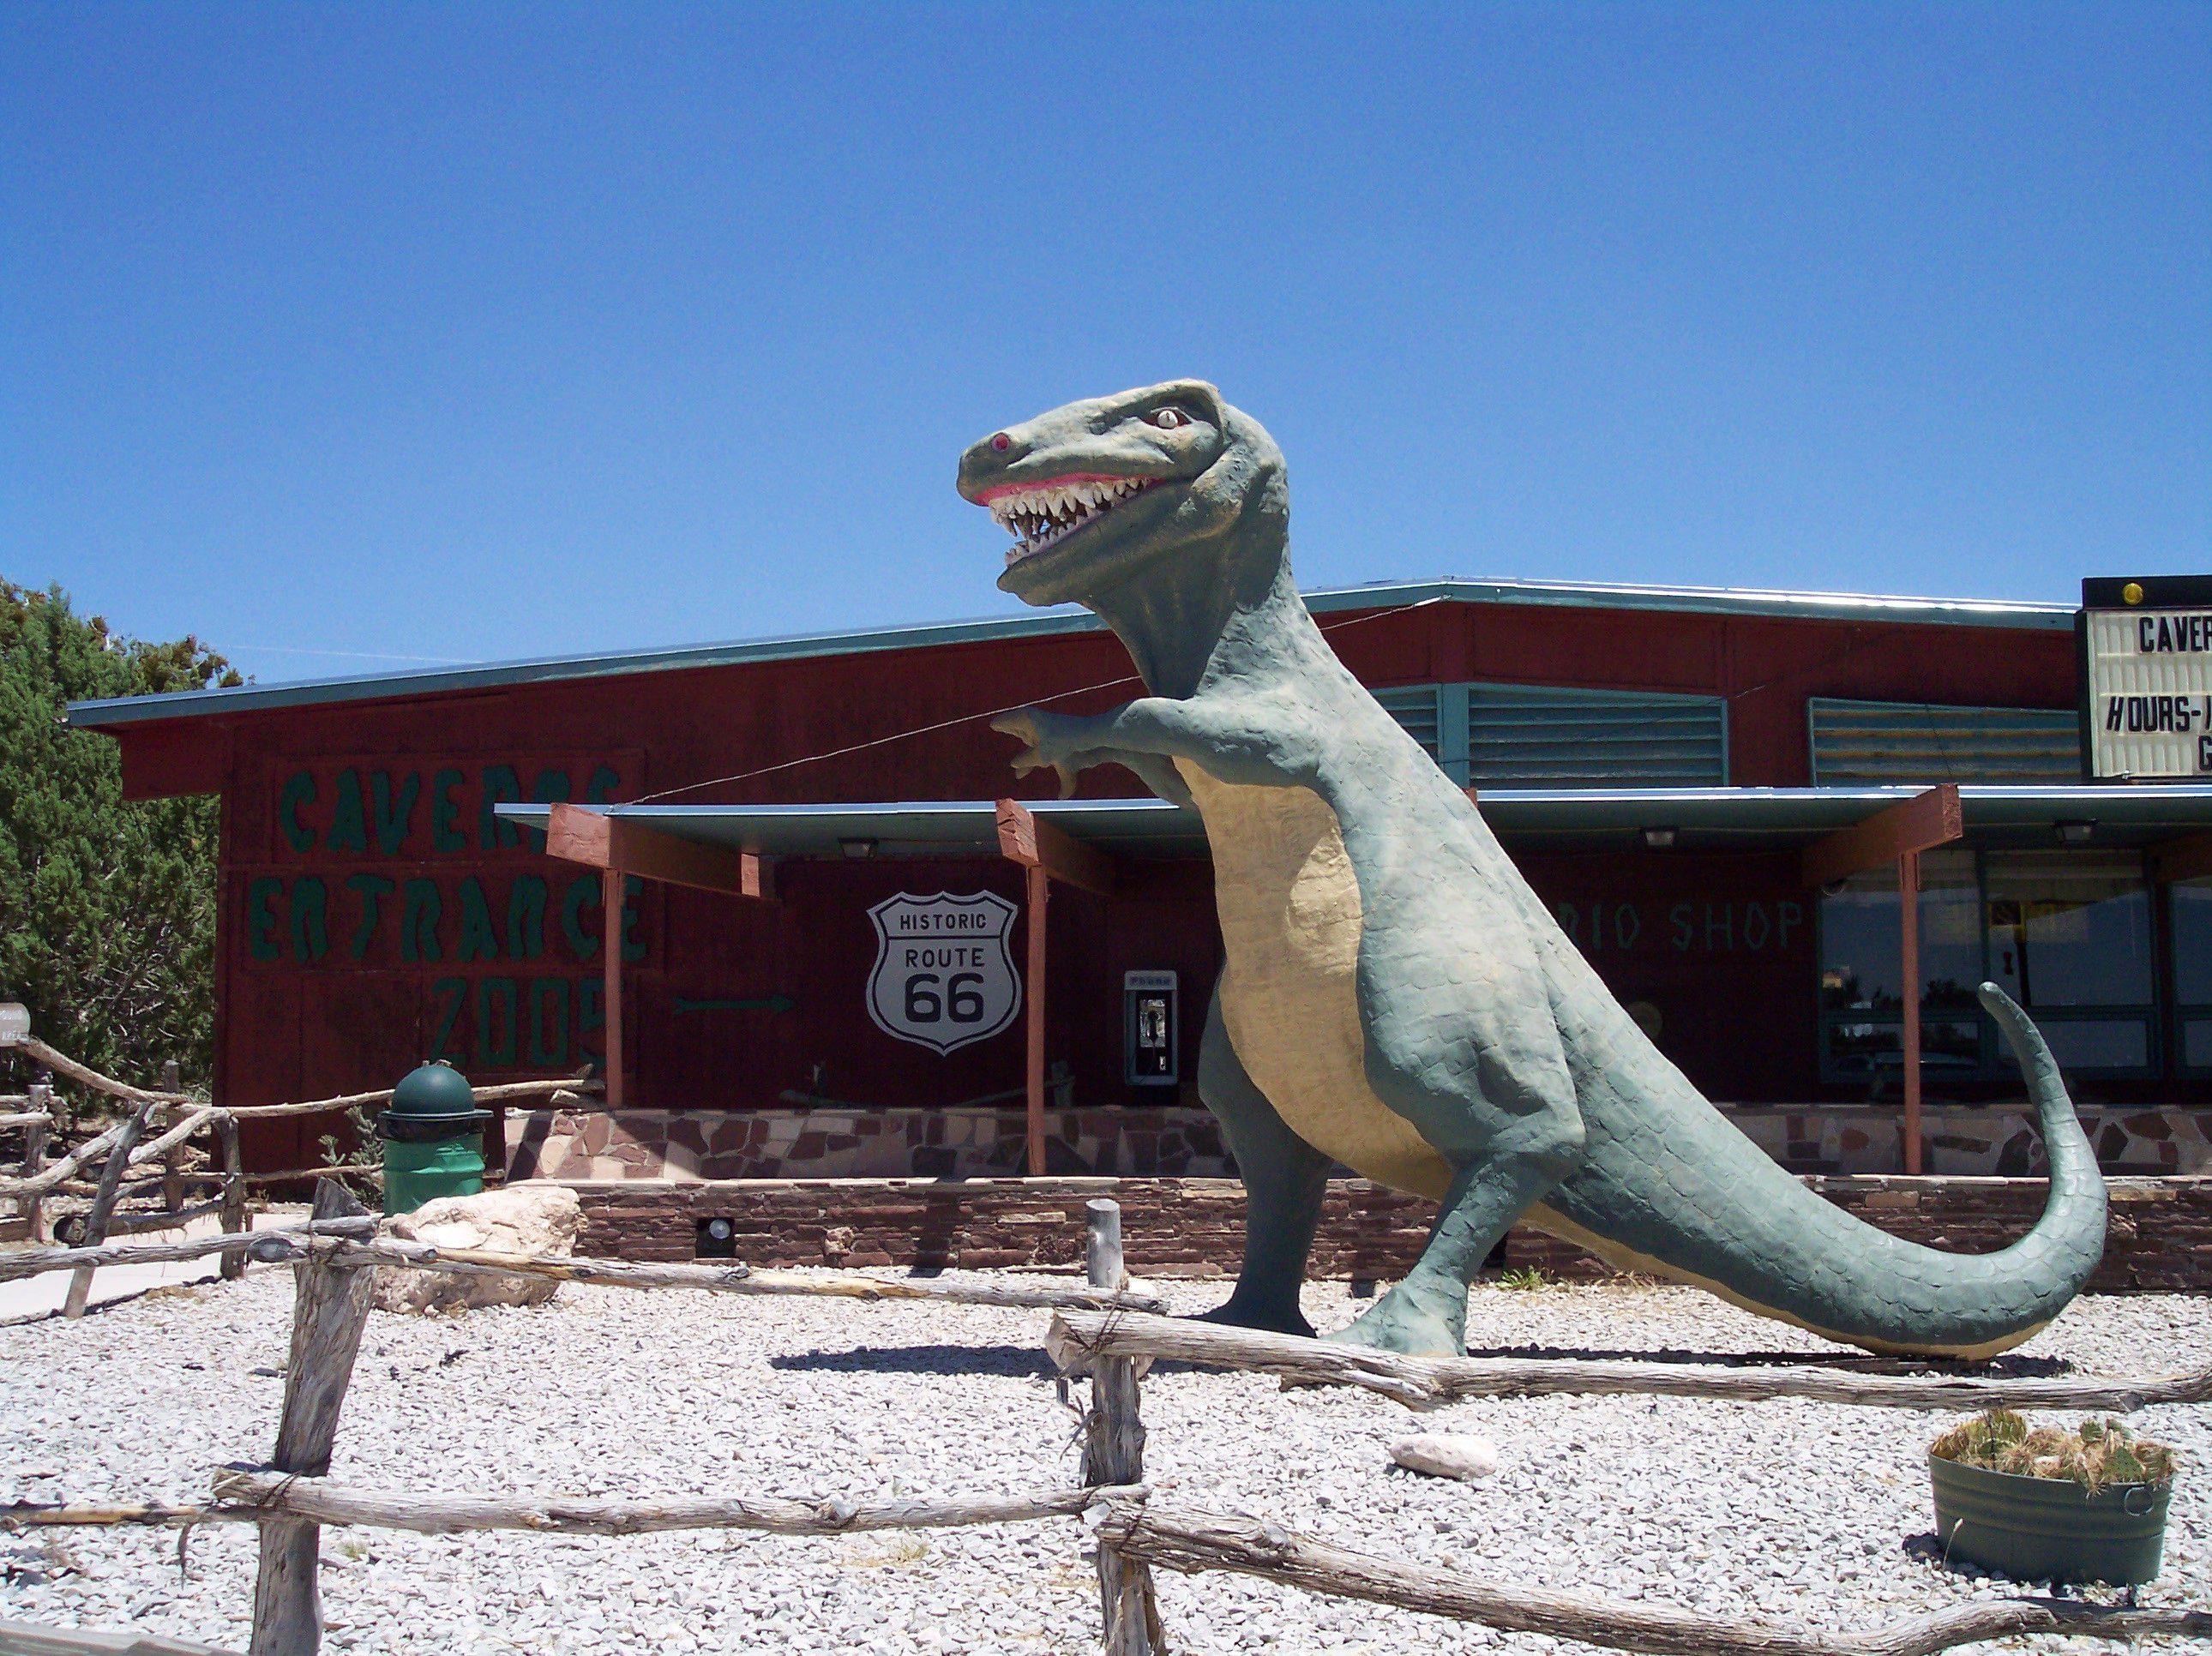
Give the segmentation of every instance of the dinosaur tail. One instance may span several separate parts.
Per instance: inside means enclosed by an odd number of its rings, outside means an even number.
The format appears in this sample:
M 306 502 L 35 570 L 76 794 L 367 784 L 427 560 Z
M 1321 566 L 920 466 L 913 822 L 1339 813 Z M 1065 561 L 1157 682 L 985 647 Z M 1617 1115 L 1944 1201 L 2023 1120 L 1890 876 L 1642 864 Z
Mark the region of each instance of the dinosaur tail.
M 1957 1255 L 1903 1240 L 1856 1219 L 1805 1187 L 1703 1101 L 1684 1077 L 1647 1046 L 1583 1100 L 1588 1160 L 1529 1219 L 1627 1267 L 1696 1283 L 1747 1307 L 1873 1350 L 1980 1357 L 2019 1344 L 2056 1317 L 2089 1277 L 2104 1251 L 2106 1196 L 2096 1162 L 2049 1048 L 2027 1016 L 1994 984 L 1983 984 L 1979 996 L 2014 1051 L 2039 1115 L 2051 1172 L 2043 1216 L 2027 1236 L 1994 1254 Z

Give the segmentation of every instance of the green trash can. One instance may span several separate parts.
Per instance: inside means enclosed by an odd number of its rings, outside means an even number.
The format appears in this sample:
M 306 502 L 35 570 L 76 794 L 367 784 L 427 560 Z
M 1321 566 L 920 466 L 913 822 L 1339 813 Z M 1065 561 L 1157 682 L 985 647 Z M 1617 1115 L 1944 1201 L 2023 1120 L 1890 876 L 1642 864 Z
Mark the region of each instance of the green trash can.
M 390 1106 L 379 1118 L 378 1133 L 383 1143 L 384 1211 L 387 1216 L 411 1212 L 434 1198 L 476 1194 L 484 1190 L 482 1127 L 492 1113 L 477 1107 L 471 1086 L 459 1072 L 442 1062 L 426 1064 L 409 1073 L 396 1087 Z

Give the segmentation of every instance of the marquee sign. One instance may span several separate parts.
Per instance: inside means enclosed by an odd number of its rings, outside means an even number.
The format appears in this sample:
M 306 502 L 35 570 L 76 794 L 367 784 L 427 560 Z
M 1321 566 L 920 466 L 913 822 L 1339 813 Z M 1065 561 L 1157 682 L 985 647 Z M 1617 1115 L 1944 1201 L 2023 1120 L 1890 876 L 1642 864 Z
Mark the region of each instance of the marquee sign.
M 901 892 L 869 910 L 879 944 L 866 994 L 870 1018 L 886 1034 L 945 1054 L 996 1034 L 1013 1022 L 1021 1005 L 1021 987 L 1007 942 L 1017 908 L 1010 901 L 988 891 L 959 895 L 941 892 L 926 897 Z
M 2093 779 L 2191 779 L 2212 777 L 2212 578 L 2171 577 L 2141 579 L 2096 579 L 2084 580 L 2081 629 L 2086 755 Z

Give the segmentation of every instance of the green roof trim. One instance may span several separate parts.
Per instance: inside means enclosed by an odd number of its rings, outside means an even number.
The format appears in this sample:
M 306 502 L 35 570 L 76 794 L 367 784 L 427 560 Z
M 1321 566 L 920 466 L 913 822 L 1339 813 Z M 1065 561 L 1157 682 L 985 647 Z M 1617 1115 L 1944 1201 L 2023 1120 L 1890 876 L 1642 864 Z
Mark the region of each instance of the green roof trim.
M 1656 788 L 1483 790 L 1481 814 L 1502 838 L 1516 840 L 1633 839 L 1647 828 L 1673 828 L 1680 849 L 1784 849 L 1852 825 L 1923 791 L 1905 786 L 1843 788 Z M 683 839 L 779 858 L 997 856 L 995 802 L 945 801 L 793 804 L 580 806 L 618 819 L 640 822 Z M 2212 828 L 2212 784 L 2166 785 L 1969 785 L 1960 787 L 1966 833 L 1977 840 L 2055 845 L 2059 823 L 2093 823 L 2088 847 L 2131 846 Z M 1202 822 L 1188 809 L 1156 799 L 1023 801 L 1035 815 L 1103 851 L 1142 857 L 1201 854 L 1206 844 Z M 550 814 L 549 804 L 498 805 L 499 817 L 543 830 Z
M 624 675 L 1097 632 L 1103 626 L 1087 612 L 1066 612 L 926 623 L 724 643 L 560 657 L 75 702 L 67 710 L 71 726 L 90 728 Z M 2042 631 L 2071 630 L 2075 612 L 2071 606 L 2034 603 L 1617 584 L 1444 579 L 1317 590 L 1305 596 L 1316 613 L 1391 608 L 1438 601 L 1899 623 L 1984 626 Z

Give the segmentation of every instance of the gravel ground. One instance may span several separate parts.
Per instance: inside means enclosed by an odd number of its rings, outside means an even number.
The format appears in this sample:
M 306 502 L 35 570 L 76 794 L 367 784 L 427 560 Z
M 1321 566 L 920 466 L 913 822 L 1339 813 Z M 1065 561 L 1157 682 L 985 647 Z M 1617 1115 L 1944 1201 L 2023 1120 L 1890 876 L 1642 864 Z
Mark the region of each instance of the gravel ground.
M 1261 1515 L 1336 1543 L 1480 1576 L 1743 1616 L 1858 1626 L 2017 1588 L 1943 1567 L 1917 1550 L 1933 1527 L 1922 1450 L 1951 1417 L 1815 1404 L 1564 1398 L 1467 1402 L 1425 1418 L 1495 1441 L 1504 1468 L 1477 1485 L 1427 1480 L 1389 1467 L 1386 1447 L 1414 1417 L 1365 1393 L 1281 1390 L 1258 1376 L 1169 1372 L 1145 1382 L 1149 1471 L 1185 1502 Z M 354 1483 L 425 1490 L 881 1496 L 1072 1483 L 1080 1456 L 1037 1344 L 1043 1313 L 568 1288 L 550 1307 L 480 1311 L 454 1320 L 373 1316 L 346 1410 L 332 1476 Z M 807 1539 L 719 1533 L 622 1539 L 329 1531 L 323 1580 L 331 1648 L 363 1653 L 1092 1651 L 1097 1613 L 1086 1532 L 1068 1520 L 988 1529 Z M 213 1465 L 265 1457 L 274 1439 L 290 1311 L 289 1272 L 258 1267 L 243 1283 L 170 1289 L 84 1319 L 0 1328 L 1 1499 L 199 1498 Z M 216 1525 L 193 1535 L 181 1575 L 174 1532 L 75 1531 L 0 1539 L 0 1617 L 106 1628 L 131 1624 L 243 1651 L 254 1565 L 251 1530 Z M 1818 1350 L 1814 1340 L 1682 1289 L 1608 1286 L 1477 1291 L 1470 1327 L 1477 1348 L 1635 1353 Z M 1221 1575 L 1162 1580 L 1163 1617 L 1176 1651 L 1402 1652 L 1487 1647 L 1576 1649 Z M 2086 1299 L 2015 1356 L 2130 1374 L 2203 1364 L 2212 1351 L 2212 1301 L 2180 1296 Z M 2212 1410 L 2166 1408 L 2138 1416 L 2139 1428 L 2185 1450 L 2162 1575 L 2144 1602 L 2212 1608 Z M 1318 1326 L 1340 1325 L 1356 1308 L 1341 1284 L 1316 1284 L 1306 1306 Z M 1179 1310 L 1217 1302 L 1222 1284 L 1167 1284 Z

